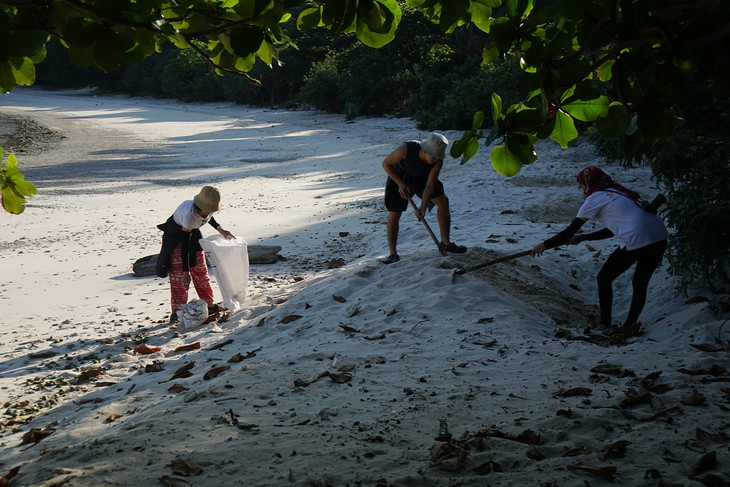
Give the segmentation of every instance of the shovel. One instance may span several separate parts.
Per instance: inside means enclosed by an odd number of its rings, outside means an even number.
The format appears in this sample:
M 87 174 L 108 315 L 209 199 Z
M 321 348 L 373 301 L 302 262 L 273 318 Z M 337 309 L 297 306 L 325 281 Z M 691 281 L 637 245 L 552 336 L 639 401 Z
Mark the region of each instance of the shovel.
M 469 272 L 483 268 L 512 259 L 522 257 L 528 255 L 532 252 L 532 249 L 524 251 L 518 253 L 505 256 L 492 260 L 485 262 L 469 268 L 455 270 L 452 277 L 452 284 L 454 283 L 458 275 L 462 275 Z
M 426 221 L 424 216 L 421 221 L 425 227 L 429 234 L 436 244 L 442 256 L 446 256 L 446 252 Z M 410 194 L 407 193 L 408 200 L 414 211 L 418 212 L 418 208 L 415 204 Z

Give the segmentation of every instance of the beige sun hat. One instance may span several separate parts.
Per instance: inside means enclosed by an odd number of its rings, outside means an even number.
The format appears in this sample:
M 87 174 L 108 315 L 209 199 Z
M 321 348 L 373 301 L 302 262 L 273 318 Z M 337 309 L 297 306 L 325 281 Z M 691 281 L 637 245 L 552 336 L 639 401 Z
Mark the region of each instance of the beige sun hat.
M 448 139 L 444 135 L 437 133 L 432 133 L 429 137 L 420 143 L 422 150 L 432 157 L 439 160 L 443 160 L 445 156 L 445 150 L 448 144 Z
M 194 204 L 203 211 L 211 213 L 219 211 L 220 207 L 220 194 L 218 190 L 211 186 L 206 186 L 201 189 L 200 193 L 195 196 L 193 200 Z

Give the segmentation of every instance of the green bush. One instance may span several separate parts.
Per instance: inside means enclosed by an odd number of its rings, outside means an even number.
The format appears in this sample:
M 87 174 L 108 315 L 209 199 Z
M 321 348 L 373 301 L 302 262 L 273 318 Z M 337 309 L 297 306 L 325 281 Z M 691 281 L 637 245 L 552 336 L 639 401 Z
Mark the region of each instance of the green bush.
M 474 112 L 483 111 L 486 120 L 491 120 L 491 94 L 496 91 L 501 97 L 505 106 L 519 102 L 527 95 L 529 88 L 527 78 L 520 68 L 516 59 L 511 58 L 504 60 L 500 60 L 488 65 L 472 60 L 468 60 L 454 69 L 452 60 L 438 63 L 422 75 L 420 91 L 414 97 L 414 115 L 419 128 L 426 130 L 440 129 L 465 130 L 471 128 Z
M 160 79 L 160 85 L 162 92 L 166 97 L 173 98 L 188 102 L 209 102 L 223 100 L 222 91 L 218 83 L 218 79 L 205 63 L 192 49 L 178 50 L 165 64 Z

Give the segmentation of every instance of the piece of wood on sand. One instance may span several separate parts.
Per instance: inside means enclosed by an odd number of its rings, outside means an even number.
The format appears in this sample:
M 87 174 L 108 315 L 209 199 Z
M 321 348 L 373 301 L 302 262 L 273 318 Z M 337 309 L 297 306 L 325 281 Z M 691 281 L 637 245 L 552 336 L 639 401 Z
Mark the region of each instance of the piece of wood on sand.
M 281 246 L 249 245 L 247 249 L 250 264 L 267 264 L 274 263 L 283 258 L 277 253 L 281 250 Z M 144 277 L 156 275 L 156 265 L 158 254 L 153 254 L 138 259 L 133 265 L 133 272 L 135 277 Z

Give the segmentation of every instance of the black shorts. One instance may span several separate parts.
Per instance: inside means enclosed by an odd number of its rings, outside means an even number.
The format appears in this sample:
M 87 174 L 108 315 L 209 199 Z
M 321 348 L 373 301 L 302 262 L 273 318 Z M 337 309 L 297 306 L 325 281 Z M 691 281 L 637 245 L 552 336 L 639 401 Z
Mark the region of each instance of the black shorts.
M 400 195 L 398 186 L 392 179 L 388 178 L 386 183 L 384 200 L 387 210 L 393 212 L 402 212 L 408 209 L 408 200 L 402 198 Z M 444 194 L 444 186 L 438 179 L 431 198 L 435 198 Z M 413 193 L 420 198 L 422 198 L 422 193 L 425 188 L 423 187 L 413 189 Z

